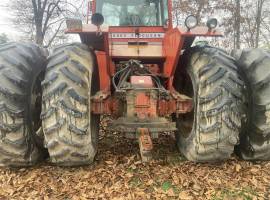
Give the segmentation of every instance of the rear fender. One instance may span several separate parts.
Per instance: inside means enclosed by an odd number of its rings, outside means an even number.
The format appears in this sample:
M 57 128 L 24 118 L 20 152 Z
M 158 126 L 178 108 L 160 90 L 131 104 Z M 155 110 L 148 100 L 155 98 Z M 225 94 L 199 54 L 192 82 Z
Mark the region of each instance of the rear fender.
M 206 27 L 197 27 L 189 31 L 185 28 L 179 27 L 177 27 L 165 33 L 165 35 L 163 43 L 163 56 L 166 57 L 166 62 L 165 60 L 163 71 L 163 75 L 169 79 L 168 85 L 168 89 L 172 89 L 172 85 L 175 72 L 177 66 L 179 62 L 180 57 L 182 50 L 184 50 L 190 47 L 194 41 L 196 37 L 221 37 L 222 35 L 221 33 L 215 30 L 210 30 Z
M 86 44 L 90 47 L 95 51 L 96 59 L 98 67 L 100 83 L 100 90 L 104 91 L 108 91 L 110 90 L 111 82 L 110 74 L 113 74 L 113 68 L 110 58 L 108 54 L 109 50 L 109 46 L 108 27 L 104 26 L 98 28 L 97 26 L 90 24 L 88 24 L 80 26 L 74 26 L 74 24 L 71 24 L 66 32 L 68 34 L 79 34 L 82 43 Z

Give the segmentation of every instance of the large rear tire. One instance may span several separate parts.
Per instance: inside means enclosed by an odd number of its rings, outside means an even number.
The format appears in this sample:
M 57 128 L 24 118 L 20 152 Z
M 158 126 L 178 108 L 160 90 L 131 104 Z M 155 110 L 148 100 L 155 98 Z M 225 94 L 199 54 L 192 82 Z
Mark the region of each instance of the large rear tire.
M 237 154 L 241 156 L 244 160 L 270 160 L 270 69 L 270 53 L 261 49 L 249 49 L 242 51 L 234 51 L 233 56 L 237 58 L 237 63 L 240 69 L 240 73 L 246 85 L 246 92 L 245 92 L 247 120 L 242 129 L 241 134 L 240 141 L 240 145 L 236 149 Z
M 46 67 L 46 53 L 40 48 L 34 44 L 16 43 L 8 43 L 0 46 L 0 165 L 5 166 L 18 167 L 34 165 L 38 160 L 42 159 L 43 154 L 42 143 L 42 139 L 35 133 L 40 129 L 41 125 L 40 115 L 41 109 L 41 83 Z
M 43 128 L 45 136 L 45 143 L 50 155 L 51 162 L 63 166 L 71 166 L 86 165 L 92 163 L 96 154 L 97 149 L 99 126 L 99 116 L 91 114 L 90 103 L 90 98 L 99 88 L 99 79 L 96 65 L 95 64 L 94 54 L 90 51 L 88 47 L 82 44 L 76 43 L 62 46 L 55 48 L 49 59 L 47 70 L 43 84 L 43 105 L 42 110 Z
M 182 66 L 187 66 L 186 74 L 179 68 L 175 77 L 174 87 L 180 92 L 193 97 L 194 101 L 194 112 L 183 115 L 176 119 L 177 125 L 179 130 L 176 134 L 177 143 L 180 150 L 188 160 L 199 162 L 214 162 L 229 159 L 234 150 L 234 146 L 239 142 L 239 130 L 241 126 L 241 113 L 242 99 L 241 89 L 244 83 L 239 79 L 235 60 L 223 51 L 212 47 L 195 47 L 187 51 L 180 59 L 183 61 Z

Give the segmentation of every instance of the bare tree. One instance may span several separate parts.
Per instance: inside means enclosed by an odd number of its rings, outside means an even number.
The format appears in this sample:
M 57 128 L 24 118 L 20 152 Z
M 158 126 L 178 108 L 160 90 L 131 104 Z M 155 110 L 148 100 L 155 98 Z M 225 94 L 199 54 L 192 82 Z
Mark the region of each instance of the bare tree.
M 25 1 L 17 0 L 12 0 L 11 8 L 14 15 L 13 21 L 16 27 L 20 29 L 29 39 L 34 40 L 37 44 L 41 46 L 48 47 L 54 42 L 56 38 L 63 37 L 65 17 L 70 16 L 78 16 L 79 10 L 80 8 L 73 5 L 73 3 L 66 0 L 23 0 Z M 80 6 L 82 5 L 80 2 Z
M 184 21 L 187 16 L 192 14 L 193 15 L 198 19 L 199 24 L 201 24 L 205 13 L 212 13 L 213 11 L 213 7 L 212 9 L 211 2 L 215 0 L 177 0 L 173 1 L 173 12 L 174 22 L 178 25 L 183 24 Z
M 260 34 L 261 30 L 262 16 L 263 10 L 263 6 L 265 2 L 265 0 L 258 0 L 257 2 L 257 6 L 256 21 L 256 34 L 255 47 L 257 48 L 259 45 Z
M 212 15 L 218 16 L 220 23 L 220 28 L 224 30 L 225 38 L 219 40 L 218 44 L 224 47 L 229 49 L 234 48 L 238 49 L 244 47 L 257 47 L 264 46 L 266 42 L 269 47 L 270 35 L 270 1 L 266 0 L 247 0 L 243 1 L 239 0 L 232 0 L 228 1 L 220 0 L 174 0 L 174 21 L 178 26 L 182 20 L 183 21 L 186 16 L 190 14 L 196 15 L 201 24 L 205 21 L 204 19 L 209 17 Z M 214 44 L 217 45 L 217 42 Z
M 234 25 L 235 31 L 234 31 L 235 33 L 234 39 L 235 37 L 234 42 L 234 48 L 236 49 L 240 49 L 240 42 L 241 26 L 241 1 L 239 0 L 235 0 L 236 7 L 234 15 L 235 17 L 235 27 Z
M 248 47 L 251 47 L 256 48 L 262 46 L 269 41 L 270 37 L 270 35 L 268 31 L 267 30 L 267 23 L 269 26 L 270 14 L 269 16 L 270 10 L 269 6 L 267 6 L 267 1 L 263 0 L 257 0 L 255 1 L 249 1 L 245 3 L 246 8 L 243 12 L 243 18 L 244 20 L 242 24 L 241 23 L 242 29 L 242 33 L 244 40 Z

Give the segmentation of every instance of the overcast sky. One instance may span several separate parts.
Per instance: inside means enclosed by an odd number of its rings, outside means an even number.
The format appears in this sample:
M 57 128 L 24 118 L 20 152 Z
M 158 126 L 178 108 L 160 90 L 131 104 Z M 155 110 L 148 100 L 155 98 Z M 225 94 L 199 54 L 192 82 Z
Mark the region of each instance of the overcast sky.
M 10 1 L 11 0 L 0 0 L 0 34 L 3 33 L 7 34 L 9 39 L 14 40 L 18 40 L 22 36 L 14 27 L 10 19 L 12 18 L 12 15 L 10 11 L 8 6 Z M 79 41 L 78 36 L 74 35 L 75 36 L 70 36 L 70 41 Z
M 14 29 L 10 20 L 10 18 L 13 16 L 10 13 L 8 6 L 8 2 L 11 0 L 0 0 L 0 33 L 5 33 L 7 34 L 9 38 L 14 39 L 19 37 L 19 33 L 16 32 L 15 27 Z

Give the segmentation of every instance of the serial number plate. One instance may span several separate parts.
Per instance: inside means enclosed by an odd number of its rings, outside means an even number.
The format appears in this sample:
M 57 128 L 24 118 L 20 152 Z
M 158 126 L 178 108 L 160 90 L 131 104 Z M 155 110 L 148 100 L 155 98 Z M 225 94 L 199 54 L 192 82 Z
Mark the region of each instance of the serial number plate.
M 134 33 L 111 33 L 110 36 L 111 38 L 116 39 L 126 38 L 129 39 L 138 38 L 138 36 Z M 139 38 L 143 39 L 144 38 L 164 38 L 165 33 L 140 33 L 139 36 Z

